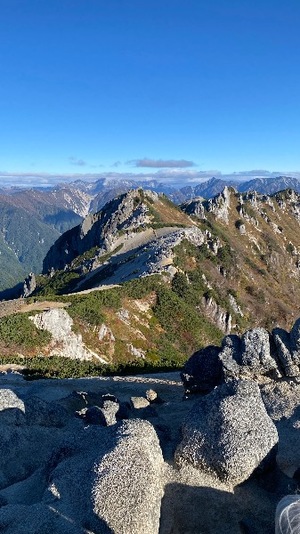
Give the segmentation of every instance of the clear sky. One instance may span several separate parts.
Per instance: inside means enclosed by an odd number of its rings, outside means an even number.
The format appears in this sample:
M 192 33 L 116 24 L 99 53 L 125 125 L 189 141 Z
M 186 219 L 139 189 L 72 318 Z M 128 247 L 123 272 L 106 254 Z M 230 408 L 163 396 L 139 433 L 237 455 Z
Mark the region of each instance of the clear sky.
M 203 172 L 212 169 L 227 173 L 257 169 L 272 171 L 300 171 L 300 0 L 0 0 L 0 174 L 61 173 L 100 174 L 104 172 L 155 172 L 160 169 L 184 169 Z

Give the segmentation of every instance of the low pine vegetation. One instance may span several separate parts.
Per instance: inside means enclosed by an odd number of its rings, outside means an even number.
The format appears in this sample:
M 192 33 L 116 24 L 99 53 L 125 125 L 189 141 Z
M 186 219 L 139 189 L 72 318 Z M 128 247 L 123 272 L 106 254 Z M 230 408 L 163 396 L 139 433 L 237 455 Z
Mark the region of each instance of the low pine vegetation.
M 67 311 L 74 321 L 74 331 L 81 333 L 84 341 L 89 348 L 99 352 L 99 339 L 98 334 L 100 325 L 104 323 L 111 327 L 115 335 L 114 354 L 107 365 L 100 365 L 95 362 L 82 362 L 60 357 L 41 357 L 36 354 L 43 354 L 43 349 L 51 339 L 47 332 L 37 330 L 27 314 L 15 314 L 0 319 L 1 354 L 0 363 L 16 363 L 26 366 L 26 373 L 29 378 L 44 377 L 58 377 L 62 378 L 120 373 L 137 373 L 179 369 L 194 350 L 211 343 L 220 343 L 223 334 L 211 323 L 200 316 L 193 301 L 193 295 L 187 298 L 188 289 L 179 274 L 171 283 L 159 275 L 155 275 L 128 282 L 118 287 L 102 291 L 95 291 L 87 294 L 62 296 L 58 299 L 68 304 Z M 150 302 L 148 324 L 140 324 L 133 313 L 131 324 L 125 332 L 117 314 L 123 308 L 129 309 L 138 301 Z M 137 357 L 127 351 L 129 343 L 144 352 L 144 357 Z M 29 303 L 42 299 L 42 297 L 28 299 Z
M 34 349 L 41 349 L 49 343 L 51 336 L 48 332 L 37 329 L 27 314 L 17 313 L 0 318 L 0 348 L 4 353 L 11 350 L 12 347 L 16 347 L 29 355 Z

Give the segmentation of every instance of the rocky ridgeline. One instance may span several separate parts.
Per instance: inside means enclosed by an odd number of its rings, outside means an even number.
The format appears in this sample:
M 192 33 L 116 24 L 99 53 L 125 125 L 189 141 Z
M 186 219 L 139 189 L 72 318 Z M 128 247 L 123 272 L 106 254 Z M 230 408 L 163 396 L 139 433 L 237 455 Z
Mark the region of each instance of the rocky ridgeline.
M 96 264 L 96 272 L 92 269 L 77 285 L 76 290 L 80 290 L 82 286 L 86 287 L 102 284 L 93 282 L 93 276 L 100 277 L 101 283 L 105 285 L 118 284 L 125 281 L 154 274 L 168 273 L 172 277 L 177 271 L 173 264 L 174 254 L 174 248 L 184 240 L 187 240 L 198 247 L 206 241 L 205 235 L 198 227 L 184 229 L 164 228 L 157 230 L 154 235 L 152 230 L 142 232 L 128 239 L 128 250 L 121 249 L 120 253 L 113 256 L 104 264 L 97 269 Z M 135 243 L 131 249 L 133 242 Z
M 250 324 L 274 325 L 279 321 L 286 327 L 299 299 L 300 255 L 300 195 L 291 190 L 283 191 L 270 196 L 253 192 L 239 193 L 234 188 L 226 186 L 223 191 L 211 199 L 194 199 L 182 205 L 180 210 L 163 196 L 150 191 L 132 190 L 107 203 L 100 212 L 88 215 L 80 225 L 61 236 L 46 255 L 43 271 L 51 275 L 43 278 L 34 292 L 60 291 L 65 294 L 124 282 L 153 274 L 167 274 L 170 281 L 177 271 L 185 273 L 189 284 L 189 272 L 192 282 L 196 270 L 201 275 L 207 288 L 204 292 L 198 307 L 200 313 L 204 315 L 225 334 L 242 331 Z M 181 256 L 185 240 L 197 247 L 198 251 L 188 246 L 186 262 Z M 28 280 L 24 295 L 31 294 L 31 285 Z M 264 304 L 268 305 L 267 313 Z
M 296 378 L 300 377 L 300 319 L 298 319 L 293 326 L 290 333 L 280 328 L 275 328 L 270 334 L 265 328 L 256 328 L 246 331 L 242 336 L 230 335 L 224 337 L 221 347 L 209 346 L 194 353 L 187 362 L 181 374 L 187 392 L 209 392 L 216 386 L 233 379 L 245 379 L 258 380 L 268 377 L 276 380 L 283 377 Z
M 288 213 L 294 217 L 297 221 L 300 221 L 300 194 L 291 189 L 275 193 L 272 195 L 262 194 L 255 191 L 248 191 L 244 193 L 239 193 L 235 188 L 231 187 L 225 186 L 223 190 L 214 197 L 210 199 L 206 200 L 202 198 L 195 198 L 182 204 L 181 207 L 185 212 L 205 221 L 208 213 L 214 214 L 216 220 L 219 220 L 228 226 L 230 214 L 230 208 L 237 202 L 236 210 L 241 219 L 238 228 L 242 234 L 245 229 L 243 224 L 243 220 L 252 224 L 258 227 L 258 221 L 255 215 L 261 216 L 272 228 L 276 233 L 282 233 L 282 228 L 272 222 L 265 211 L 266 206 L 270 207 L 274 213 L 277 205 L 282 214 Z M 244 204 L 248 204 L 254 210 L 251 214 Z
M 217 219 L 221 219 L 224 223 L 228 224 L 229 220 L 229 210 L 235 196 L 238 200 L 238 205 L 237 210 L 240 216 L 245 218 L 246 220 L 251 221 L 251 217 L 243 207 L 246 201 L 261 215 L 264 215 L 264 207 L 269 206 L 274 212 L 276 203 L 283 212 L 286 211 L 290 212 L 298 221 L 300 217 L 300 194 L 291 189 L 288 189 L 272 195 L 261 194 L 256 191 L 248 191 L 245 193 L 240 193 L 233 187 L 225 186 L 223 190 L 214 197 L 207 200 L 203 198 L 194 198 L 183 203 L 181 207 L 184 211 L 190 215 L 194 215 L 200 219 L 206 219 L 206 213 L 213 213 Z
M 107 203 L 104 209 L 94 214 L 89 214 L 80 225 L 62 235 L 50 249 L 44 260 L 43 268 L 43 272 L 46 273 L 52 269 L 56 270 L 63 269 L 73 261 L 76 257 L 97 246 L 99 256 L 112 251 L 115 247 L 121 232 L 124 233 L 137 230 L 142 226 L 146 227 L 151 221 L 146 203 L 143 200 L 145 195 L 149 203 L 155 203 L 158 199 L 158 194 L 150 191 L 143 192 L 142 194 L 135 190 L 132 190 L 127 193 L 120 196 Z

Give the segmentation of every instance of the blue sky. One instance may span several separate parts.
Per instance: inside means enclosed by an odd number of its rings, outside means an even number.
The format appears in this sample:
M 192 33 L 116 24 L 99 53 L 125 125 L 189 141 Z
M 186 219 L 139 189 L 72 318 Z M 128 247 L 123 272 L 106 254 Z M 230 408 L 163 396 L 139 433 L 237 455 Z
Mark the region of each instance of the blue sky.
M 300 171 L 300 0 L 91 0 L 0 0 L 0 175 L 13 183 L 15 175 L 24 176 L 24 184 L 32 175 L 51 182 L 51 175 L 100 175 L 104 173 L 134 173 L 185 172 L 191 176 L 263 169 L 272 172 Z

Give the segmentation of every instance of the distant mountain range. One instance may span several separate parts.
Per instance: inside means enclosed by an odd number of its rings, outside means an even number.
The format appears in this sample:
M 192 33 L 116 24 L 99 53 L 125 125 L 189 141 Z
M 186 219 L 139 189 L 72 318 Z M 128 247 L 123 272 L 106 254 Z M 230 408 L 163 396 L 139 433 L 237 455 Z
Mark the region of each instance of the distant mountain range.
M 300 180 L 292 177 L 280 176 L 276 178 L 259 178 L 244 182 L 228 181 L 214 178 L 196 185 L 188 185 L 177 188 L 165 183 L 154 180 L 109 180 L 102 178 L 93 182 L 78 180 L 68 184 L 61 184 L 52 188 L 36 188 L 32 189 L 12 188 L 0 188 L 0 291 L 8 288 L 23 280 L 26 275 L 32 271 L 38 273 L 42 271 L 42 262 L 48 251 L 61 234 L 79 224 L 88 213 L 96 213 L 115 197 L 126 192 L 131 189 L 143 188 L 167 195 L 176 204 L 181 204 L 196 197 L 211 198 L 222 191 L 225 186 L 232 186 L 239 192 L 254 190 L 262 194 L 271 194 L 288 188 L 300 193 Z
M 23 190 L 9 194 L 0 194 L 0 290 L 10 287 L 23 280 L 30 271 L 40 272 L 42 268 L 42 260 L 53 243 L 65 231 L 81 222 L 82 218 L 87 212 L 87 207 L 84 203 L 86 194 L 80 191 L 60 189 L 56 191 Z
M 255 191 L 262 194 L 272 194 L 285 189 L 292 189 L 297 192 L 300 192 L 300 180 L 294 177 L 282 176 L 276 178 L 257 178 L 246 181 L 224 180 L 214 177 L 208 180 L 195 185 L 190 184 L 179 187 L 175 187 L 164 182 L 159 182 L 155 179 L 151 180 L 114 180 L 100 179 L 94 182 L 89 183 L 78 180 L 69 184 L 63 184 L 61 188 L 74 188 L 84 192 L 92 197 L 90 207 L 90 211 L 96 212 L 104 206 L 106 202 L 118 195 L 132 189 L 139 188 L 139 187 L 157 192 L 166 194 L 174 203 L 179 204 L 196 197 L 211 198 L 222 191 L 225 186 L 231 186 L 240 192 Z

